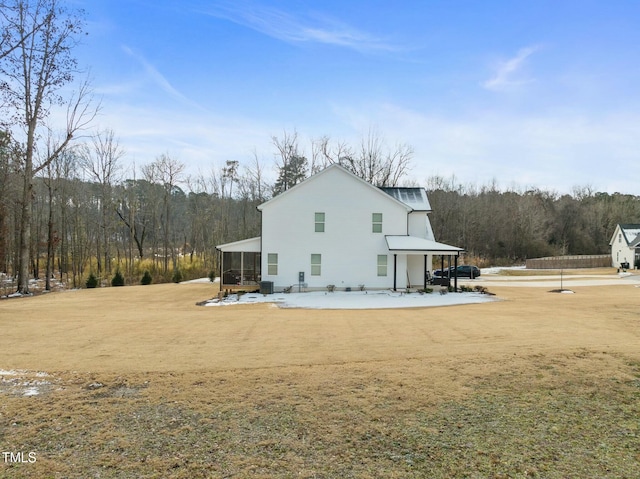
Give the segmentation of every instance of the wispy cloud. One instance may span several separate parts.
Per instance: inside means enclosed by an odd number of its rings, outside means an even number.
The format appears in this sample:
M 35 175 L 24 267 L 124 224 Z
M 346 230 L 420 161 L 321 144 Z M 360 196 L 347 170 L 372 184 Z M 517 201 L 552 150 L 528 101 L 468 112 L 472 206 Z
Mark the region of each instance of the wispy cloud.
M 533 80 L 523 75 L 521 71 L 525 65 L 528 58 L 541 48 L 538 46 L 533 46 L 520 49 L 516 56 L 505 61 L 500 62 L 493 77 L 482 83 L 483 87 L 490 90 L 497 91 L 503 90 L 509 87 L 531 82 Z
M 532 186 L 569 193 L 575 185 L 591 185 L 599 191 L 634 192 L 634 180 L 640 173 L 640 167 L 635 160 L 640 144 L 640 116 L 637 112 L 609 114 L 587 117 L 573 111 L 547 112 L 543 114 L 523 117 L 507 113 L 496 112 L 488 115 L 485 111 L 463 116 L 417 111 L 393 104 L 372 104 L 364 105 L 335 106 L 335 124 L 349 126 L 358 132 L 372 122 L 378 125 L 388 139 L 412 145 L 416 151 L 411 176 L 418 182 L 435 174 L 446 177 L 456 177 L 460 182 L 478 185 L 487 184 L 495 180 L 501 185 L 527 189 Z M 593 177 L 600 167 L 603 158 L 613 158 L 633 174 Z
M 296 15 L 276 8 L 244 2 L 218 2 L 212 6 L 208 6 L 202 13 L 227 20 L 288 43 L 318 43 L 343 47 L 363 52 L 388 51 L 398 51 L 399 47 L 378 37 L 337 20 L 323 15 L 309 14 L 302 14 Z
M 181 102 L 194 107 L 201 108 L 201 106 L 184 95 L 173 86 L 166 77 L 141 55 L 136 52 L 124 44 L 122 47 L 126 54 L 135 59 L 143 68 L 148 78 L 163 91 L 175 99 Z

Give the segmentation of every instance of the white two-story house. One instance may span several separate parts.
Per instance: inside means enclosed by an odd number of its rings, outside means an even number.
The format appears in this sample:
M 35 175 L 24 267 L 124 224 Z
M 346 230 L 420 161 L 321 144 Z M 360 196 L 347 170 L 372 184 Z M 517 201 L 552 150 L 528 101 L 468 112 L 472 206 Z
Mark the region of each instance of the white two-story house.
M 334 164 L 258 207 L 262 214 L 261 236 L 241 241 L 218 246 L 221 253 L 221 288 L 257 285 L 261 283 L 272 284 L 274 292 L 300 285 L 309 290 L 325 289 L 331 285 L 338 289 L 355 289 L 363 286 L 368 289 L 402 289 L 426 287 L 427 276 L 432 268 L 433 257 L 454 259 L 455 263 L 462 249 L 435 241 L 428 214 L 431 210 L 424 188 L 376 187 L 359 178 L 341 166 Z
M 624 264 L 628 264 L 628 268 L 637 268 L 640 263 L 640 224 L 618 224 L 610 241 L 612 262 L 612 266 L 616 267 L 620 267 Z

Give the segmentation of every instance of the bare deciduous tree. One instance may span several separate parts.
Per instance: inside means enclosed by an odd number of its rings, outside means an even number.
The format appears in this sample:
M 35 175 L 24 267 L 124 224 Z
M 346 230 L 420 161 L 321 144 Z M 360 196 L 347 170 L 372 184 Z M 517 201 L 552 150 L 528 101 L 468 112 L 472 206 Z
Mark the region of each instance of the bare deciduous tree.
M 163 154 L 152 163 L 143 167 L 143 173 L 146 179 L 152 182 L 158 183 L 162 185 L 164 189 L 162 201 L 163 210 L 161 224 L 162 225 L 164 258 L 163 264 L 164 272 L 167 273 L 168 269 L 168 260 L 170 254 L 175 269 L 176 263 L 175 248 L 170 248 L 169 236 L 171 231 L 171 198 L 177 185 L 183 181 L 183 175 L 186 165 L 171 157 L 167 154 Z
M 414 152 L 412 147 L 406 144 L 398 144 L 392 149 L 388 148 L 384 139 L 377 131 L 370 129 L 366 137 L 361 140 L 360 148 L 357 155 L 344 157 L 340 163 L 351 171 L 357 176 L 376 186 L 396 186 L 402 177 L 406 175 L 409 171 Z
M 12 123 L 20 133 L 24 151 L 21 167 L 22 184 L 20 230 L 20 246 L 18 276 L 18 293 L 29 293 L 28 273 L 29 261 L 29 246 L 31 239 L 31 225 L 33 186 L 34 176 L 48 165 L 67 147 L 78 131 L 82 130 L 95 116 L 97 109 L 91 106 L 89 84 L 83 83 L 71 98 L 64 98 L 60 92 L 62 88 L 71 83 L 77 71 L 77 62 L 72 53 L 79 35 L 83 32 L 84 24 L 82 12 L 67 10 L 59 0 L 14 0 L 3 4 L 8 19 L 7 26 L 19 33 L 10 34 L 15 38 L 24 38 L 17 47 L 6 54 L 0 62 L 0 74 L 4 78 L 0 85 L 0 93 L 4 101 L 3 107 L 7 112 Z M 38 155 L 38 143 L 48 136 L 43 134 L 52 106 L 67 105 L 67 124 L 61 139 L 49 150 L 41 148 L 46 154 Z M 25 38 L 23 32 L 33 32 Z
M 274 196 L 287 190 L 304 180 L 307 176 L 308 167 L 306 158 L 299 148 L 297 130 L 292 133 L 285 131 L 282 137 L 272 136 L 272 143 L 276 148 L 277 152 L 276 157 L 276 165 L 279 171 L 278 177 L 273 188 L 273 192 Z
M 91 145 L 84 145 L 80 150 L 80 156 L 81 166 L 92 182 L 97 183 L 100 189 L 100 220 L 99 229 L 103 234 L 98 236 L 97 252 L 98 266 L 98 273 L 102 273 L 101 262 L 101 257 L 104 258 L 104 270 L 108 275 L 111 270 L 111 261 L 110 240 L 113 228 L 113 195 L 112 191 L 114 184 L 119 181 L 122 168 L 120 161 L 124 155 L 124 151 L 120 146 L 112 129 L 100 130 L 93 136 Z

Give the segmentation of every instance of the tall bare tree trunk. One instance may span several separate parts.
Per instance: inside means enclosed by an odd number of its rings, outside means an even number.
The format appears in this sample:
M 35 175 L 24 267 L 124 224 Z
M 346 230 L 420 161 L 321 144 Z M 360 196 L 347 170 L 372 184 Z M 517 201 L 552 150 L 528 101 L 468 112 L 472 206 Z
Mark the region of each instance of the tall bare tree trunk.
M 75 96 L 67 99 L 61 99 L 60 91 L 73 80 L 73 76 L 77 71 L 77 62 L 71 53 L 77 42 L 76 38 L 83 32 L 84 22 L 81 11 L 70 11 L 65 9 L 61 0 L 8 0 L 2 4 L 3 9 L 2 24 L 3 38 L 8 39 L 8 47 L 0 53 L 0 91 L 2 108 L 25 131 L 23 164 L 21 170 L 23 185 L 21 199 L 18 280 L 18 293 L 29 294 L 29 252 L 31 240 L 33 177 L 48 165 L 66 148 L 76 132 L 86 126 L 95 116 L 97 109 L 91 110 L 86 99 L 90 96 L 87 83 L 82 85 Z M 53 105 L 67 105 L 66 131 L 61 139 L 45 157 L 39 159 L 39 164 L 35 166 L 36 142 L 40 130 L 47 130 L 45 122 Z

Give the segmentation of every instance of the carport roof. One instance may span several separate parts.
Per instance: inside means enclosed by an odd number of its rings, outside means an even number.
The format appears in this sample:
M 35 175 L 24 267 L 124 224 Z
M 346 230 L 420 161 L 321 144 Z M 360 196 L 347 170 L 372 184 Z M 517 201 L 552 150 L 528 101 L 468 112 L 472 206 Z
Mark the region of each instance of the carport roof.
M 396 252 L 419 254 L 433 253 L 440 254 L 458 255 L 465 249 L 426 239 L 407 235 L 387 235 L 385 237 L 389 251 Z

